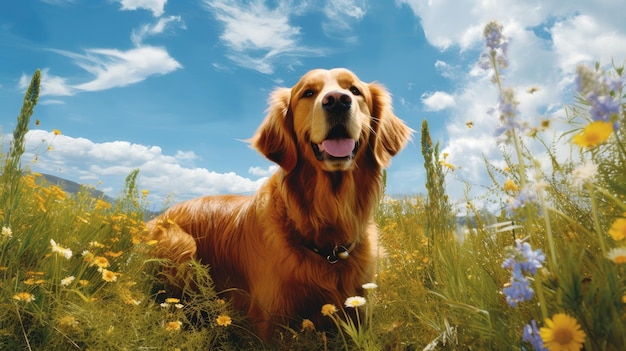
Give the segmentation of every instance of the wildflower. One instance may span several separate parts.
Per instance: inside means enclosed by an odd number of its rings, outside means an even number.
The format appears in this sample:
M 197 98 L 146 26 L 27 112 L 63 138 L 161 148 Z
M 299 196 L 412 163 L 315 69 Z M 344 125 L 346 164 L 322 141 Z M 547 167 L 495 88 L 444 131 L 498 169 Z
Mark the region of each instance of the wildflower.
M 46 281 L 42 279 L 35 279 L 31 277 L 23 281 L 24 284 L 29 285 L 40 285 L 44 283 Z
M 505 191 L 516 192 L 519 190 L 519 186 L 512 180 L 510 179 L 508 179 L 504 182 L 503 187 Z
M 89 266 L 97 265 L 99 268 L 106 268 L 110 266 L 110 264 L 107 258 L 102 256 L 96 256 L 98 257 L 94 257 L 90 262 Z
M 626 236 L 626 218 L 618 218 L 612 225 L 610 229 L 609 230 L 609 234 L 615 241 L 619 241 L 624 239 Z
M 515 91 L 511 88 L 506 88 L 501 95 L 497 110 L 493 109 L 489 111 L 491 114 L 498 113 L 501 125 L 496 131 L 495 134 L 500 141 L 506 140 L 513 136 L 513 130 L 519 130 L 524 132 L 529 130 L 527 122 L 521 120 L 518 116 L 518 111 L 519 101 L 516 100 L 515 95 Z
M 507 199 L 507 209 L 509 212 L 513 212 L 518 209 L 523 207 L 528 204 L 537 202 L 537 194 L 535 190 L 531 186 L 524 189 L 515 197 L 511 197 Z
M 600 144 L 604 142 L 609 138 L 613 131 L 613 127 L 610 122 L 600 121 L 595 121 L 586 126 L 581 133 L 575 135 L 572 140 L 574 143 L 582 147 L 586 147 L 590 148 Z
M 457 168 L 455 166 L 442 160 L 443 161 L 439 161 L 439 164 L 451 170 L 452 171 L 453 171 Z
M 177 303 L 173 305 L 175 306 L 174 307 L 178 309 L 182 309 L 184 306 L 183 304 Z
M 614 100 L 614 96 L 621 96 L 621 91 L 623 87 L 623 83 L 622 78 L 616 79 L 608 76 L 601 72 L 597 72 L 586 66 L 581 65 L 577 69 L 578 76 L 576 80 L 577 86 L 577 91 L 590 106 L 590 115 L 594 121 L 614 122 L 620 116 L 622 107 L 619 98 Z
M 12 237 L 12 231 L 10 227 L 3 226 L 1 232 L 2 237 L 8 239 Z
M 542 327 L 540 330 L 540 335 L 546 347 L 551 351 L 562 350 L 571 351 L 580 350 L 582 347 L 585 340 L 586 334 L 582 331 L 580 326 L 574 318 L 562 313 L 557 313 L 550 319 L 545 320 L 546 327 Z
M 322 306 L 321 312 L 323 316 L 330 316 L 337 312 L 337 309 L 335 305 L 331 304 L 326 304 Z
M 373 290 L 378 288 L 378 285 L 374 283 L 367 283 L 362 285 L 362 288 L 366 290 Z
M 509 46 L 508 38 L 502 34 L 503 26 L 494 20 L 486 25 L 483 34 L 485 39 L 486 51 L 480 56 L 479 65 L 482 69 L 489 69 L 495 66 L 498 67 L 505 68 L 508 64 L 507 58 L 508 44 Z
M 71 284 L 75 279 L 75 277 L 73 276 L 69 276 L 67 277 L 62 279 L 61 281 L 61 285 L 63 286 L 67 286 Z
M 351 297 L 348 297 L 345 302 L 344 305 L 347 307 L 354 308 L 362 306 L 366 303 L 366 299 L 360 296 L 355 296 Z
M 621 247 L 617 248 L 614 248 L 610 250 L 607 256 L 607 257 L 615 263 L 621 264 L 625 264 L 626 262 L 626 247 Z
M 13 295 L 13 299 L 20 301 L 29 302 L 31 302 L 35 300 L 35 296 L 27 292 L 20 292 Z
M 232 322 L 232 318 L 227 315 L 223 314 L 219 316 L 218 316 L 216 320 L 216 321 L 219 326 L 223 326 L 225 327 L 229 326 Z
M 114 272 L 110 271 L 106 269 L 102 269 L 101 271 L 102 273 L 102 279 L 106 281 L 107 282 L 115 282 L 117 279 L 117 274 Z
M 597 172 L 598 168 L 599 167 L 589 160 L 582 165 L 574 169 L 572 172 L 570 181 L 573 187 L 578 187 L 593 179 Z
M 114 258 L 116 258 L 122 255 L 123 254 L 123 250 L 122 252 L 121 250 L 116 252 L 110 251 L 105 252 L 105 255 Z
M 523 335 L 522 340 L 529 343 L 534 347 L 535 351 L 543 351 L 547 350 L 543 345 L 543 340 L 542 340 L 535 320 L 533 319 L 530 324 L 525 325 L 523 331 Z
M 166 330 L 169 331 L 178 331 L 180 330 L 182 326 L 182 322 L 180 321 L 175 321 L 171 322 L 168 322 L 165 327 Z
M 166 304 L 175 304 L 180 302 L 181 301 L 177 298 L 166 298 L 165 301 Z
M 59 245 L 52 239 L 50 239 L 50 243 L 52 247 L 52 251 L 59 254 L 63 256 L 67 259 L 69 260 L 72 256 L 72 251 Z
M 79 323 L 75 317 L 71 316 L 63 316 L 65 317 L 61 317 L 58 321 L 58 328 L 66 333 L 71 333 L 79 330 Z
M 60 135 L 62 134 L 60 130 L 56 129 L 53 129 L 53 134 L 56 135 Z
M 95 208 L 98 209 L 102 209 L 107 210 L 105 209 L 109 209 L 113 206 L 111 204 L 103 200 L 99 199 L 97 199 Z
M 316 330 L 315 329 L 315 326 L 313 322 L 311 320 L 307 319 L 303 319 L 302 323 L 302 327 L 301 332 L 307 331 L 307 332 Z
M 527 278 L 523 277 L 521 278 L 512 278 L 510 282 L 505 284 L 505 286 L 502 291 L 505 294 L 507 303 L 512 307 L 516 307 L 518 303 L 532 299 L 534 295 L 534 290 L 530 287 L 530 283 Z
M 104 248 L 105 246 L 104 244 L 100 243 L 97 241 L 93 241 L 89 242 L 89 244 L 90 247 L 100 248 Z
M 510 282 L 506 284 L 502 291 L 506 295 L 506 300 L 511 307 L 516 307 L 518 303 L 531 299 L 534 294 L 534 290 L 530 287 L 530 283 L 523 273 L 525 272 L 535 274 L 545 260 L 545 256 L 540 249 L 532 250 L 530 244 L 517 239 L 515 248 L 508 248 L 508 257 L 503 263 L 501 267 L 512 270 L 512 276 Z

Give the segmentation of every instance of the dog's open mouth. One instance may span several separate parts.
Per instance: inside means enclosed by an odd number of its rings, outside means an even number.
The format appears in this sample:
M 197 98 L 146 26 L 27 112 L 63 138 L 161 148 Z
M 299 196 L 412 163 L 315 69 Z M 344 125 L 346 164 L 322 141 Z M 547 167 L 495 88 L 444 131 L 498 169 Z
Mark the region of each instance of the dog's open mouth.
M 358 148 L 359 143 L 353 139 L 349 137 L 347 132 L 344 126 L 337 125 L 331 129 L 325 140 L 318 144 L 312 142 L 311 144 L 317 160 L 319 161 L 328 160 L 340 160 L 353 158 Z

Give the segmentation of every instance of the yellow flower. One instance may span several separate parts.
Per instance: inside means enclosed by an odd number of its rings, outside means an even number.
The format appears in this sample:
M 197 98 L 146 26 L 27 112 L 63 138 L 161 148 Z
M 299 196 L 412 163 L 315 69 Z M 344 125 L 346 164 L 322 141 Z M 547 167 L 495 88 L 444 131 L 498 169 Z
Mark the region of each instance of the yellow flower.
M 622 240 L 626 237 L 626 218 L 619 218 L 614 222 L 609 230 L 609 234 L 613 239 L 617 241 Z
M 613 127 L 612 123 L 608 122 L 600 121 L 595 121 L 586 126 L 581 133 L 578 134 L 573 137 L 573 142 L 578 145 L 582 147 L 593 147 L 599 144 L 605 142 L 609 138 L 613 131 Z
M 56 135 L 60 135 L 62 134 L 60 130 L 56 129 L 53 129 L 53 134 Z
M 114 272 L 110 271 L 106 269 L 102 269 L 102 279 L 106 281 L 107 282 L 115 282 L 117 279 L 117 274 Z
M 27 292 L 20 292 L 13 295 L 13 299 L 20 301 L 29 302 L 31 302 L 35 300 L 35 296 Z
M 546 327 L 542 327 L 540 330 L 540 335 L 544 343 L 544 347 L 547 347 L 551 351 L 576 351 L 581 349 L 585 340 L 586 334 L 582 331 L 580 326 L 574 318 L 562 313 L 557 313 L 550 319 L 545 320 Z
M 123 254 L 123 250 L 122 252 L 121 250 L 116 252 L 110 251 L 105 252 L 105 255 L 114 258 L 116 258 L 122 255 Z
M 169 331 L 178 331 L 181 329 L 182 323 L 183 322 L 178 321 L 174 321 L 172 322 L 168 322 L 165 327 L 166 330 Z
M 613 248 L 608 254 L 608 258 L 614 262 L 619 264 L 623 264 L 626 263 L 626 247 L 620 247 L 618 248 Z
M 321 311 L 322 315 L 327 316 L 328 316 L 332 315 L 337 312 L 337 309 L 335 305 L 331 304 L 326 304 L 322 306 L 322 310 Z
M 180 302 L 181 301 L 177 298 L 166 298 L 165 301 L 165 303 L 171 304 L 175 304 Z
M 503 187 L 505 191 L 517 192 L 519 189 L 518 185 L 512 180 L 510 179 L 508 179 L 504 182 Z
M 75 317 L 71 316 L 63 316 L 65 317 L 61 317 L 58 321 L 58 325 L 59 329 L 66 333 L 70 334 L 79 330 L 79 323 Z
M 232 318 L 227 315 L 223 314 L 219 316 L 218 316 L 216 320 L 217 324 L 224 327 L 229 326 L 232 322 Z
M 311 320 L 307 319 L 303 319 L 302 323 L 302 327 L 301 332 L 308 331 L 313 331 L 315 330 L 315 326 L 313 322 Z
M 100 268 L 106 268 L 110 266 L 109 262 L 107 258 L 102 256 L 98 256 L 94 258 L 93 258 L 90 263 L 89 265 L 91 266 L 95 265 L 99 267 Z
M 109 209 L 113 206 L 111 204 L 103 200 L 99 199 L 97 199 L 95 208 L 98 209 Z

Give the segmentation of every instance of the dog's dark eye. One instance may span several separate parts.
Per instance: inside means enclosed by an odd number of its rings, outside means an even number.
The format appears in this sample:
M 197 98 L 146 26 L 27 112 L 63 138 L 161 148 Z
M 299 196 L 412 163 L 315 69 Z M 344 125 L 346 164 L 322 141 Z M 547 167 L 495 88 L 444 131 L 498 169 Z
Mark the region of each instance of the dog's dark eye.
M 312 89 L 308 89 L 303 92 L 302 97 L 306 98 L 311 97 L 315 94 L 315 91 Z
M 357 87 L 353 86 L 351 87 L 350 88 L 350 92 L 354 95 L 361 95 L 361 93 Z

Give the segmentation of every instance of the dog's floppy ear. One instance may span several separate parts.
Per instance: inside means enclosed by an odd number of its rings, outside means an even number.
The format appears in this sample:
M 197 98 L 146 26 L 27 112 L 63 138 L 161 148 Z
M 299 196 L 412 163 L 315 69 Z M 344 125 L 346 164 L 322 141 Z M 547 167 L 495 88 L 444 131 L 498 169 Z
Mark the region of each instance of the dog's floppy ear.
M 403 121 L 394 114 L 391 102 L 391 96 L 382 85 L 375 83 L 371 83 L 368 85 L 372 98 L 372 118 L 373 116 L 372 127 L 373 131 L 370 144 L 373 149 L 374 156 L 378 164 L 383 167 L 388 167 L 392 157 L 396 155 L 407 143 L 411 139 L 412 129 L 407 126 Z
M 291 89 L 287 88 L 277 88 L 271 95 L 269 101 L 269 107 L 267 111 L 267 116 L 258 129 L 253 137 L 249 140 L 254 148 L 255 148 L 270 160 L 276 163 L 288 172 L 294 168 L 297 162 L 297 153 L 293 120 L 289 106 L 291 93 Z

